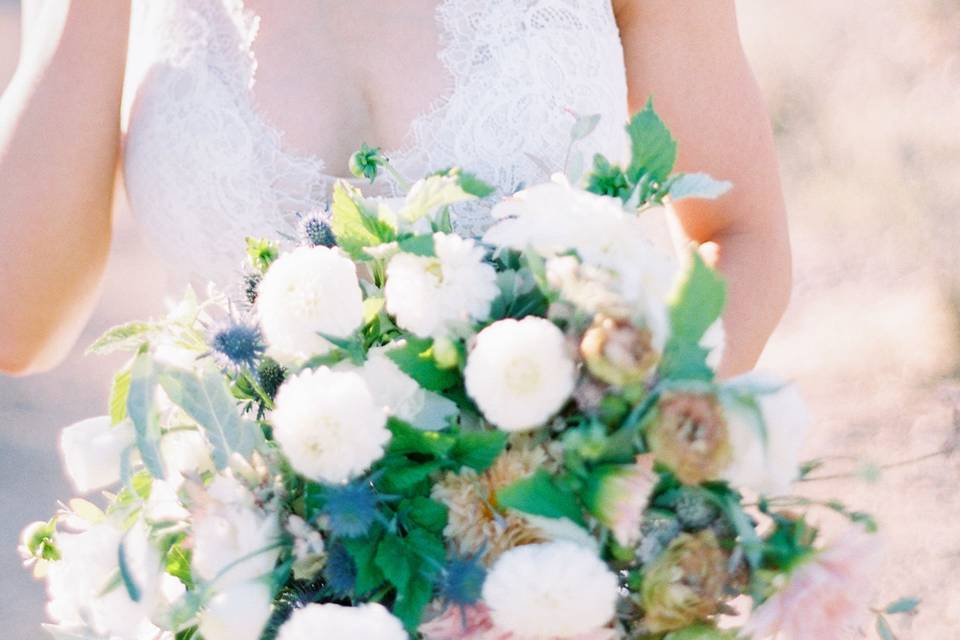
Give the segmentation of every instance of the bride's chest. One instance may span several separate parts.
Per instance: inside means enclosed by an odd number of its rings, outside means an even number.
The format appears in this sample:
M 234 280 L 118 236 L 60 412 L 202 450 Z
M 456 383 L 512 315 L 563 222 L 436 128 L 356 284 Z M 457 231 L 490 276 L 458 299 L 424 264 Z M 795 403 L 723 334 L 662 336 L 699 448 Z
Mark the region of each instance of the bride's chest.
M 362 142 L 385 148 L 394 165 L 412 176 L 451 164 L 464 165 L 506 193 L 525 183 L 543 178 L 544 169 L 562 170 L 574 112 L 604 116 L 585 148 L 617 157 L 622 149 L 622 126 L 628 112 L 622 46 L 609 0 L 412 0 L 386 3 L 376 0 L 159 0 L 135 0 L 125 104 L 125 172 L 132 208 L 154 237 L 177 233 L 179 245 L 200 234 L 209 243 L 232 229 L 233 234 L 272 233 L 294 220 L 294 213 L 324 202 L 333 176 L 346 174 L 345 159 Z M 483 211 L 464 214 L 460 230 L 477 234 L 485 224 Z

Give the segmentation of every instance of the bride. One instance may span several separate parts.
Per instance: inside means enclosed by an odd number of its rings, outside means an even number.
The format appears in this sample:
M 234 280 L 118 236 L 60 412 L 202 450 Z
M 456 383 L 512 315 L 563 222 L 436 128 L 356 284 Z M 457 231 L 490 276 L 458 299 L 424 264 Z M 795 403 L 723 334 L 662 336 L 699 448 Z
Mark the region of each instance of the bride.
M 120 179 L 134 213 L 171 270 L 226 283 L 236 275 L 244 236 L 274 236 L 296 222 L 296 214 L 325 204 L 333 179 L 345 175 L 349 154 L 363 142 L 382 147 L 400 172 L 413 176 L 456 163 L 469 168 L 507 194 L 562 167 L 573 113 L 602 115 L 601 125 L 582 145 L 588 159 L 594 151 L 618 158 L 626 147 L 622 123 L 651 96 L 680 143 L 679 170 L 705 171 L 735 183 L 736 189 L 717 201 L 685 201 L 675 206 L 676 232 L 698 243 L 730 281 L 730 298 L 725 320 L 728 343 L 720 372 L 728 375 L 751 369 L 788 299 L 790 264 L 785 215 L 769 123 L 739 42 L 733 0 L 284 0 L 23 0 L 23 49 L 17 73 L 0 101 L 0 371 L 19 374 L 49 369 L 64 356 L 93 308 L 110 246 L 112 196 Z M 457 231 L 476 236 L 487 226 L 488 210 L 463 210 L 456 221 Z

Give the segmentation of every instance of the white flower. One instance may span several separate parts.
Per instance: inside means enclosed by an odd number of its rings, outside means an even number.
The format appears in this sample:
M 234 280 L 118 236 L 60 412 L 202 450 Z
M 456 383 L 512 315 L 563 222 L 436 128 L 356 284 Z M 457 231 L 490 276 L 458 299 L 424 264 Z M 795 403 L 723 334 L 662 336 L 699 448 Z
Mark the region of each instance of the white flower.
M 112 427 L 110 416 L 103 416 L 82 421 L 63 429 L 60 438 L 60 448 L 66 470 L 76 490 L 82 494 L 111 485 L 119 481 L 121 460 L 124 452 L 134 441 L 134 432 L 131 422 L 125 421 Z
M 256 306 L 261 325 L 272 355 L 285 362 L 323 354 L 330 350 L 331 344 L 318 333 L 340 338 L 348 337 L 362 325 L 362 295 L 354 264 L 337 249 L 322 247 L 307 248 L 303 247 L 281 256 L 271 265 L 259 286 Z
M 786 493 L 798 474 L 800 453 L 809 423 L 809 414 L 799 393 L 794 386 L 766 375 L 754 372 L 729 381 L 720 396 L 724 406 L 733 453 L 733 462 L 722 476 L 735 487 L 746 487 L 764 495 L 780 495 Z M 742 398 L 755 398 L 756 406 Z
M 647 228 L 635 213 L 626 211 L 621 200 L 584 191 L 571 186 L 563 176 L 556 175 L 551 182 L 540 184 L 517 193 L 493 207 L 493 217 L 499 221 L 484 235 L 484 242 L 521 251 L 532 248 L 548 258 L 574 249 L 585 264 L 609 270 L 616 275 L 618 291 L 628 299 L 644 293 L 662 299 L 667 295 L 677 270 L 675 262 L 667 255 L 656 248 L 650 240 Z M 651 211 L 639 215 L 652 215 Z
M 57 544 L 62 556 L 60 561 L 50 563 L 47 576 L 48 613 L 56 623 L 64 625 L 89 625 L 95 632 L 124 638 L 136 638 L 145 630 L 152 627 L 149 619 L 158 603 L 161 558 L 158 551 L 149 540 L 145 526 L 140 521 L 125 535 L 118 525 L 110 521 L 102 521 L 78 533 L 62 533 L 57 535 Z M 116 574 L 119 566 L 119 549 L 122 541 L 124 548 L 124 556 L 130 576 L 140 592 L 139 602 L 134 602 L 122 582 L 104 594 L 104 589 Z
M 540 639 L 569 638 L 595 631 L 607 625 L 613 617 L 618 596 L 618 579 L 593 552 L 570 542 L 553 542 L 518 547 L 504 553 L 492 567 L 483 587 L 483 600 L 490 609 L 495 625 L 522 638 Z
M 250 581 L 239 583 L 216 594 L 209 602 L 201 615 L 199 629 L 201 634 L 205 640 L 258 640 L 272 613 L 272 599 L 269 587 L 263 581 Z
M 575 383 L 575 366 L 567 351 L 563 333 L 550 321 L 536 317 L 527 317 L 520 321 L 509 319 L 496 322 L 478 334 L 475 347 L 469 355 L 465 371 L 466 389 L 488 420 L 503 430 L 520 431 L 535 428 L 543 424 L 565 404 L 573 390 Z
M 312 604 L 302 609 L 296 610 L 290 618 L 281 628 L 278 635 L 278 640 L 313 640 L 319 638 L 334 640 L 362 639 L 367 640 L 407 640 L 408 636 L 399 620 L 380 604 L 367 604 L 357 607 L 351 607 L 332 604 Z
M 216 580 L 216 590 L 224 590 L 233 585 L 263 577 L 273 570 L 279 554 L 277 543 L 280 536 L 280 527 L 275 513 L 266 512 L 257 506 L 253 494 L 231 475 L 219 475 L 201 492 L 196 492 L 191 506 L 193 551 L 191 568 L 204 580 Z
M 439 337 L 466 323 L 485 320 L 489 316 L 490 304 L 497 297 L 496 274 L 492 266 L 484 261 L 484 250 L 472 240 L 436 232 L 434 236 L 435 258 L 404 253 L 397 254 L 391 259 L 387 269 L 387 282 L 385 288 L 386 308 L 400 326 L 422 337 Z
M 362 367 L 355 367 L 347 362 L 340 363 L 333 370 L 338 371 L 355 371 L 366 383 L 376 403 L 384 407 L 388 414 L 421 428 L 437 430 L 446 427 L 448 417 L 456 414 L 458 409 L 455 403 L 435 393 L 425 390 L 414 380 L 405 374 L 386 354 L 389 350 L 400 347 L 403 343 L 398 343 L 371 349 Z
M 160 442 L 160 449 L 166 475 L 169 480 L 178 486 L 185 476 L 201 474 L 205 472 L 211 472 L 215 469 L 211 457 L 209 444 L 199 430 L 175 430 L 164 434 Z
M 358 374 L 347 372 L 334 372 L 324 366 L 315 370 L 307 370 L 287 380 L 277 394 L 275 409 L 273 413 L 274 435 L 293 467 L 308 478 L 333 484 L 346 482 L 364 472 L 383 455 L 384 447 L 391 437 L 385 426 L 387 413 L 374 399 L 366 384 Z

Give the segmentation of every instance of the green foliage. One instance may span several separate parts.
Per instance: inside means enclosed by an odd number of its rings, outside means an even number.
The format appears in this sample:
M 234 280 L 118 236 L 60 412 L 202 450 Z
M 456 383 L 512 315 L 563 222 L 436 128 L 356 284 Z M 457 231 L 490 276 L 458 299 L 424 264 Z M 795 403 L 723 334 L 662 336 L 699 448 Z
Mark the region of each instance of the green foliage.
M 140 589 L 132 575 L 127 559 L 126 552 L 125 541 L 121 541 L 118 548 L 118 564 L 120 576 L 129 598 L 134 602 L 139 602 L 142 596 Z
M 424 257 L 435 257 L 435 243 L 433 235 L 418 235 L 412 236 L 402 239 L 398 242 L 399 249 L 403 252 Z
M 457 466 L 466 466 L 480 473 L 486 471 L 502 453 L 506 447 L 508 437 L 506 433 L 501 431 L 474 431 L 460 434 L 451 452 L 451 457 Z
M 213 449 L 213 461 L 218 469 L 226 468 L 233 453 L 237 453 L 248 459 L 260 443 L 262 435 L 258 427 L 242 418 L 225 380 L 220 372 L 210 367 L 199 375 L 183 370 L 172 368 L 164 368 L 159 375 L 159 382 L 172 402 L 181 407 L 204 431 Z
M 635 114 L 626 128 L 631 141 L 631 160 L 627 170 L 627 176 L 634 185 L 644 179 L 661 183 L 667 179 L 674 167 L 677 155 L 677 145 L 665 124 L 654 110 L 652 98 L 642 110 Z
M 459 371 L 438 366 L 432 352 L 433 341 L 429 339 L 422 339 L 411 336 L 406 339 L 404 345 L 386 352 L 387 356 L 406 374 L 412 378 L 422 387 L 430 391 L 441 392 L 457 385 L 460 381 Z
M 498 297 L 491 303 L 490 320 L 499 320 L 509 318 L 521 319 L 531 315 L 544 315 L 549 305 L 549 300 L 544 294 L 537 281 L 529 270 L 519 271 L 511 269 L 497 272 L 497 285 L 500 291 Z
M 362 198 L 358 190 L 342 182 L 338 182 L 334 187 L 334 193 L 332 207 L 333 216 L 331 226 L 339 246 L 355 259 L 362 260 L 370 257 L 364 252 L 365 248 L 396 240 L 396 230 L 392 224 L 377 217 L 373 213 L 365 211 L 360 203 Z
M 566 518 L 579 525 L 584 526 L 585 522 L 582 510 L 572 492 L 560 487 L 546 471 L 540 469 L 532 475 L 499 490 L 496 495 L 497 503 L 501 506 L 534 515 L 557 519 Z
M 251 265 L 255 269 L 261 273 L 265 273 L 273 262 L 280 256 L 280 249 L 278 243 L 262 238 L 246 237 L 246 247 L 247 257 Z
M 112 425 L 116 425 L 127 418 L 127 403 L 130 389 L 131 379 L 131 370 L 130 366 L 126 366 L 117 373 L 112 380 L 109 398 L 109 413 Z
M 571 141 L 576 142 L 588 137 L 596 128 L 599 124 L 602 118 L 601 114 L 590 114 L 592 115 L 578 116 L 576 119 L 570 133 Z
M 120 351 L 137 351 L 156 331 L 160 330 L 160 325 L 150 322 L 133 322 L 116 326 L 108 330 L 102 335 L 87 349 L 86 354 L 105 355 Z
M 135 442 L 145 466 L 154 477 L 164 478 L 164 468 L 160 451 L 161 431 L 153 405 L 157 384 L 156 374 L 153 361 L 147 353 L 140 353 L 132 363 L 131 376 L 127 398 L 127 413 L 135 427 Z
M 919 605 L 921 601 L 919 598 L 913 597 L 903 597 L 891 603 L 884 608 L 884 612 L 891 615 L 898 614 L 904 614 L 913 613 Z
M 667 189 L 667 193 L 674 202 L 689 198 L 697 198 L 714 199 L 723 195 L 732 188 L 732 183 L 725 181 L 719 181 L 704 173 L 695 173 L 693 174 L 678 174 L 669 179 Z

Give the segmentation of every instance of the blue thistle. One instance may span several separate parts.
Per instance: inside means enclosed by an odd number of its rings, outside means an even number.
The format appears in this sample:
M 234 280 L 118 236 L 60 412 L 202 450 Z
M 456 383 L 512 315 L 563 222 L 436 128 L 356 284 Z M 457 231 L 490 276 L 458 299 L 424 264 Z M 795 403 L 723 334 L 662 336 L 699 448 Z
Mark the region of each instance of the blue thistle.
M 300 217 L 299 233 L 302 244 L 311 247 L 333 247 L 337 245 L 336 238 L 330 224 L 329 218 L 323 211 L 319 211 Z
M 258 295 L 258 288 L 263 276 L 258 272 L 249 272 L 244 274 L 244 280 L 243 285 L 245 298 L 250 305 L 255 305 Z
M 364 482 L 328 487 L 325 496 L 325 501 L 320 513 L 328 519 L 330 529 L 334 536 L 352 538 L 360 537 L 366 534 L 370 528 L 380 517 L 378 510 L 379 497 L 369 482 Z
M 265 348 L 260 329 L 254 325 L 250 325 L 239 322 L 233 322 L 227 326 L 215 332 L 211 341 L 212 349 L 234 365 L 254 368 L 256 361 L 264 354 Z
M 448 563 L 443 572 L 443 580 L 440 587 L 440 595 L 447 604 L 462 607 L 470 605 L 480 600 L 482 590 L 487 574 L 486 568 L 478 561 L 477 556 L 466 558 L 455 558 Z
M 336 597 L 345 597 L 353 591 L 356 579 L 356 568 L 352 559 L 343 544 L 336 544 L 330 548 L 322 574 L 326 586 Z

